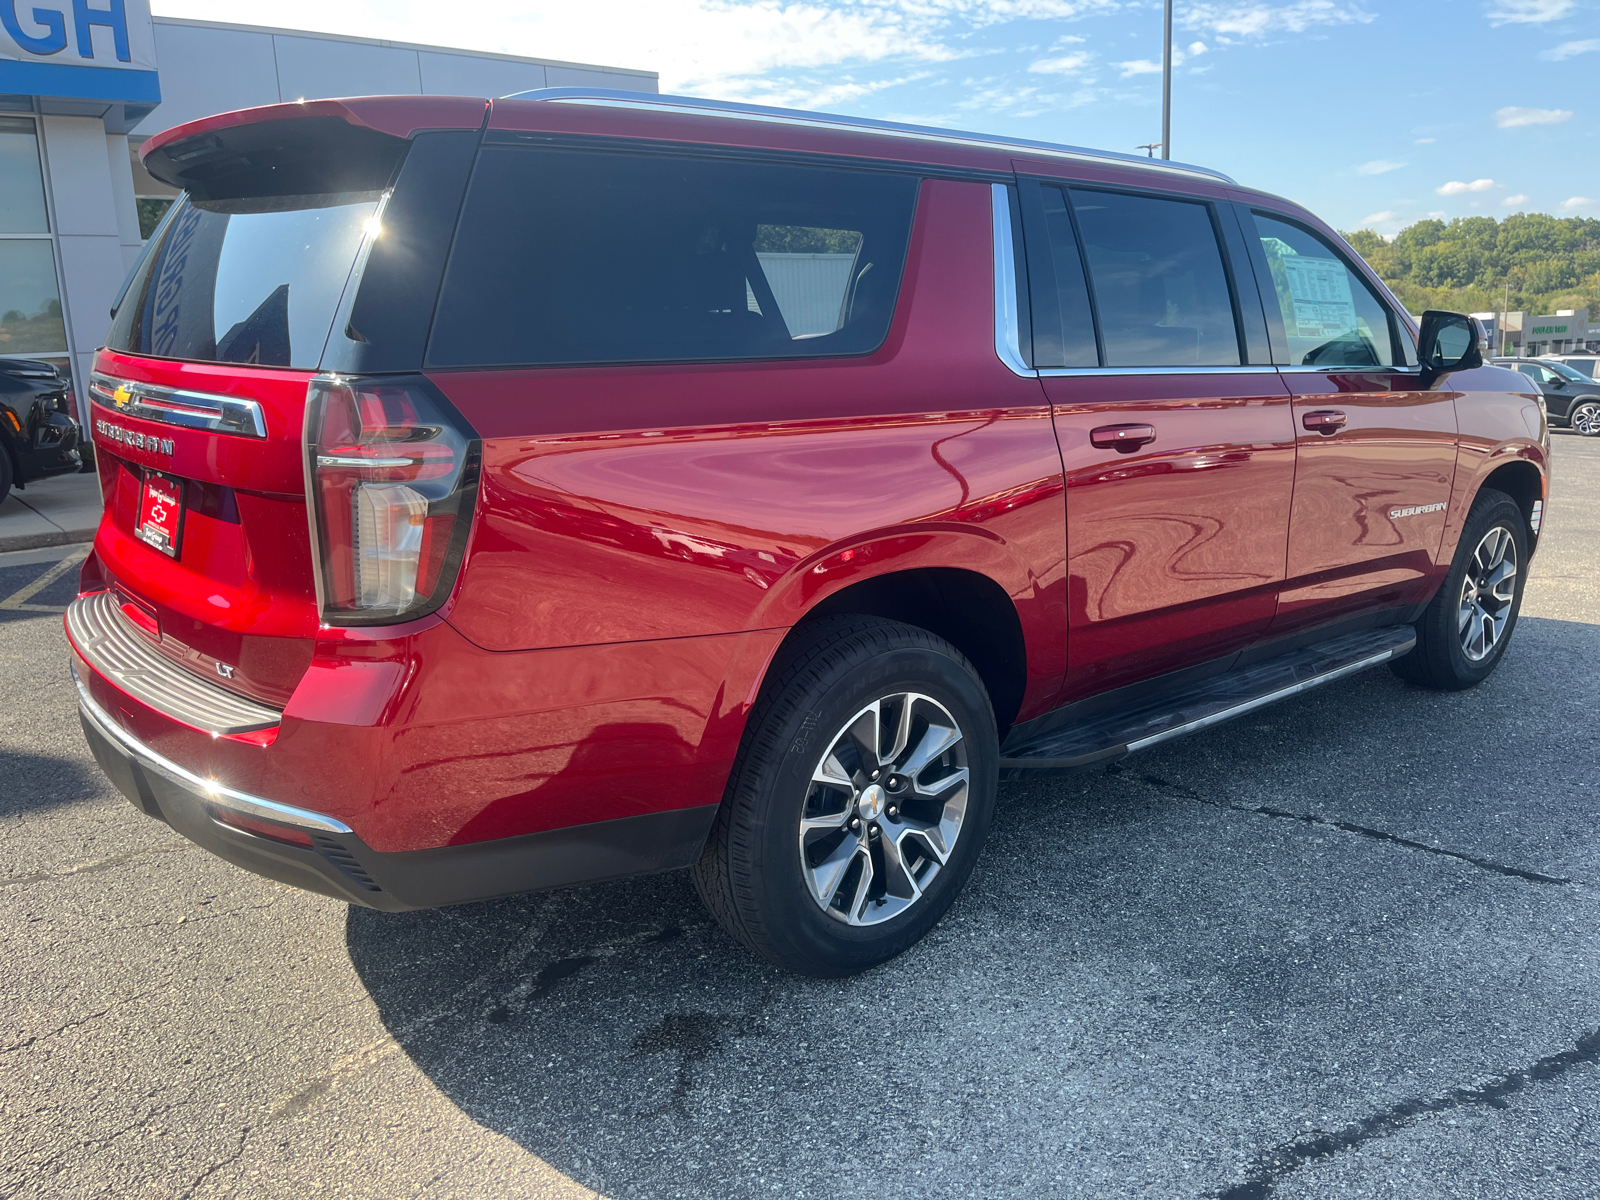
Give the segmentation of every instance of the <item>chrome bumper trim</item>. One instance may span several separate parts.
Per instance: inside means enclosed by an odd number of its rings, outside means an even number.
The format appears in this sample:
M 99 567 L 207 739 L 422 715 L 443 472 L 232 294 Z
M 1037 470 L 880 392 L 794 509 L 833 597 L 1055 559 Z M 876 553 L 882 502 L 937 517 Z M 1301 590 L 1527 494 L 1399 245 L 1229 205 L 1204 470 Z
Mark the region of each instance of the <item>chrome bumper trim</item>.
M 66 609 L 66 629 L 75 648 L 95 670 L 135 699 L 187 725 L 217 735 L 243 733 L 276 727 L 281 721 L 282 712 L 205 681 L 167 658 L 129 624 L 112 592 L 101 592 L 78 598 Z
M 125 751 L 143 769 L 160 775 L 214 805 L 249 816 L 317 831 L 338 834 L 352 834 L 352 828 L 332 817 L 247 794 L 206 779 L 170 761 L 121 728 L 91 696 L 73 665 L 72 675 L 79 694 L 81 714 L 101 735 Z

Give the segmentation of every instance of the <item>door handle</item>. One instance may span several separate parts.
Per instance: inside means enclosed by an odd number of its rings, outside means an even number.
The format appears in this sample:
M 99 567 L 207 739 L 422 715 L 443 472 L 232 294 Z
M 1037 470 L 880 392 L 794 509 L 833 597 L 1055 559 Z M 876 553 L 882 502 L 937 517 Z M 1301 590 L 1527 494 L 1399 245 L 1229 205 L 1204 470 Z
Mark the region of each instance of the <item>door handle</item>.
M 1302 424 L 1305 429 L 1325 435 L 1332 435 L 1346 424 L 1347 418 L 1345 412 L 1334 410 L 1320 410 L 1305 413 L 1302 418 Z
M 1156 432 L 1153 426 L 1146 424 L 1121 424 L 1094 428 L 1089 435 L 1092 445 L 1098 448 L 1112 448 L 1121 453 L 1130 453 L 1155 439 Z

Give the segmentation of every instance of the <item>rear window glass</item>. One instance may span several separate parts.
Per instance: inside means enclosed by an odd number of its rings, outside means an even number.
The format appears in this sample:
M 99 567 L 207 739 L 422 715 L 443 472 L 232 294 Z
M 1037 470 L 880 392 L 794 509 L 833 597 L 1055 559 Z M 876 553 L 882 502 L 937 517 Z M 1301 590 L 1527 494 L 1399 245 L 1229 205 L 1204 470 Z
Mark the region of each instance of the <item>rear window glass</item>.
M 372 192 L 212 201 L 181 200 L 159 239 L 146 250 L 118 309 L 106 344 L 113 350 L 168 358 L 302 368 L 317 367 L 351 269 L 379 205 L 382 193 Z
M 1231 366 L 1242 362 L 1230 289 L 1209 207 L 1204 203 L 1127 194 L 1073 189 L 1070 193 L 1093 289 L 1107 366 L 1125 367 L 1198 365 Z
M 447 271 L 426 360 L 433 367 L 769 358 L 866 353 L 880 345 L 887 332 L 903 268 L 918 179 L 884 173 L 668 156 L 502 147 L 486 147 L 477 163 Z

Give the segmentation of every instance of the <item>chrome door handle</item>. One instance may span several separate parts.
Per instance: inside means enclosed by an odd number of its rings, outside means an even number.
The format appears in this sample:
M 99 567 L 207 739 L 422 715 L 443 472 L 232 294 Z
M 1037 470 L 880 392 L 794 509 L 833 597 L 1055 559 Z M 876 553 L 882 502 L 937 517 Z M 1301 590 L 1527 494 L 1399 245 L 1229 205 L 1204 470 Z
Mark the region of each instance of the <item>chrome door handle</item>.
M 1142 446 L 1156 439 L 1156 432 L 1152 425 L 1145 424 L 1121 424 L 1094 428 L 1090 434 L 1091 444 L 1098 448 L 1112 448 L 1121 453 L 1130 453 Z
M 1325 435 L 1332 435 L 1346 424 L 1347 418 L 1345 412 L 1334 410 L 1319 410 L 1305 413 L 1302 418 L 1302 424 L 1305 429 Z

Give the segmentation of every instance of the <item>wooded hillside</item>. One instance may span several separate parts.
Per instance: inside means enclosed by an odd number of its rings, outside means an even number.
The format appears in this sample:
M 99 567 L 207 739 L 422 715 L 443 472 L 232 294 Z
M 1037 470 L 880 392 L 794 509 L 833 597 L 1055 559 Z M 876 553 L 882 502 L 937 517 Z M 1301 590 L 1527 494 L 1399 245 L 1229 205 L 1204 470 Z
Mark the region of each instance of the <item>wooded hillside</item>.
M 1420 221 L 1401 231 L 1391 243 L 1369 229 L 1345 235 L 1414 314 L 1430 308 L 1470 311 L 1526 310 L 1536 314 L 1588 307 L 1593 316 L 1600 315 L 1600 220 L 1576 217 L 1560 218 L 1538 213 L 1521 213 L 1500 221 L 1486 217 Z M 1505 285 L 1510 280 L 1510 303 L 1505 305 Z

